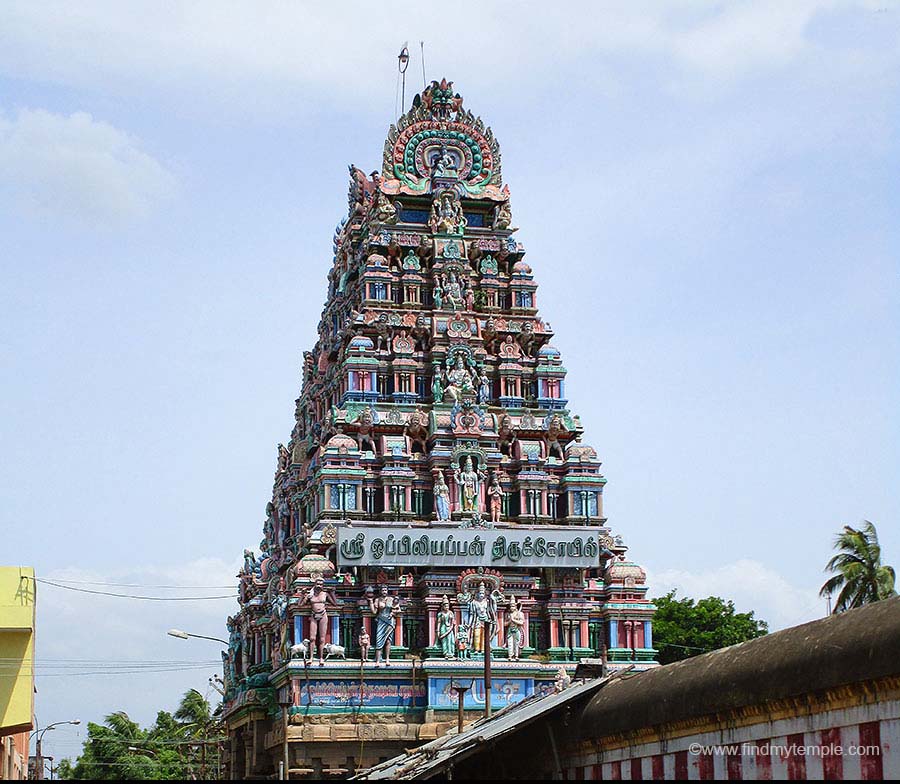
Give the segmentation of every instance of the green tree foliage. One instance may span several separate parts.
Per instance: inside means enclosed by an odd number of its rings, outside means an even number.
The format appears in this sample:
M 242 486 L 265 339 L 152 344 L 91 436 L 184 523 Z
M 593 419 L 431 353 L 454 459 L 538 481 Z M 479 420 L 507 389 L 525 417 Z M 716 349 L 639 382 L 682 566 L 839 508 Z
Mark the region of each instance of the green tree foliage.
M 160 710 L 153 726 L 143 730 L 123 712 L 109 714 L 102 725 L 91 722 L 81 756 L 73 763 L 63 759 L 57 770 L 61 779 L 114 780 L 158 780 L 213 779 L 217 777 L 219 748 L 216 743 L 223 733 L 206 700 L 196 689 L 186 693 L 174 714 Z
M 823 598 L 838 594 L 832 611 L 836 613 L 895 596 L 895 569 L 881 563 L 881 552 L 875 525 L 869 521 L 863 521 L 863 528 L 857 529 L 847 526 L 835 537 L 834 548 L 839 552 L 826 564 L 826 571 L 833 573 L 819 591 Z
M 688 658 L 702 653 L 760 637 L 768 632 L 768 625 L 765 621 L 756 619 L 753 612 L 737 613 L 732 601 L 713 596 L 696 601 L 688 598 L 676 599 L 674 590 L 663 596 L 652 600 L 657 608 L 653 622 L 653 645 L 659 652 L 659 662 L 665 664 Z

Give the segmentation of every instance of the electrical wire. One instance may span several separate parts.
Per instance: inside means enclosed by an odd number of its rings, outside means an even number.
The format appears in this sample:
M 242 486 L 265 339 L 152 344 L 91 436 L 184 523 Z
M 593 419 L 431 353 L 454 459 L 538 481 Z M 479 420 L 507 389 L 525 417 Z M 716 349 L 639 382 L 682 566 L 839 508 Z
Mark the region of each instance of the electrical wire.
M 166 589 L 192 589 L 209 590 L 232 589 L 236 588 L 235 584 L 210 586 L 192 585 L 181 586 L 177 585 L 160 585 L 146 584 L 120 583 L 101 581 L 95 581 L 75 580 L 53 577 L 52 580 L 57 583 L 61 583 L 81 585 L 89 585 L 113 587 L 126 587 L 143 588 Z M 36 578 L 42 580 L 45 578 Z
M 67 590 L 72 591 L 90 594 L 149 601 L 191 601 L 214 600 L 230 599 L 237 598 L 237 594 L 197 597 L 165 597 L 143 596 L 102 591 L 93 590 L 66 585 L 56 582 L 41 578 L 36 578 L 36 582 Z

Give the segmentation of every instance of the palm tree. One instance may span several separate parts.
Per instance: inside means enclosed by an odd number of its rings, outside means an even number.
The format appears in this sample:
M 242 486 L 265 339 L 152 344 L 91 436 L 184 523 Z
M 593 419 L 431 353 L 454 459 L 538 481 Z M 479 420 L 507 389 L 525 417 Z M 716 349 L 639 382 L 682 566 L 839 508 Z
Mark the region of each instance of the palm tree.
M 834 546 L 839 552 L 829 560 L 825 570 L 835 574 L 825 582 L 820 591 L 820 597 L 830 597 L 837 592 L 833 613 L 837 613 L 896 595 L 895 587 L 895 569 L 881 563 L 881 552 L 875 527 L 870 521 L 864 521 L 861 531 L 845 525 L 843 532 L 836 536 Z

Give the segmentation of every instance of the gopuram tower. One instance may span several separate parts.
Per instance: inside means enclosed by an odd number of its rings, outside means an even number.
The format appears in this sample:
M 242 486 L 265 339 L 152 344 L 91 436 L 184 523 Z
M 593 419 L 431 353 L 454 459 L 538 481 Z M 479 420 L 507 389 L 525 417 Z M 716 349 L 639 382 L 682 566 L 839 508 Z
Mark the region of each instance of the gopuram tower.
M 327 296 L 315 346 L 303 356 L 302 385 L 289 442 L 278 446 L 277 466 L 259 554 L 245 550 L 238 612 L 228 620 L 230 646 L 225 662 L 225 706 L 232 778 L 269 776 L 284 763 L 292 778 L 346 776 L 445 732 L 456 724 L 457 685 L 467 686 L 463 705 L 470 720 L 485 712 L 485 656 L 490 658 L 492 709 L 562 686 L 580 658 L 604 659 L 609 668 L 654 666 L 651 613 L 642 567 L 627 560 L 625 543 L 608 525 L 603 510 L 604 479 L 595 449 L 582 441 L 582 424 L 566 400 L 565 370 L 549 324 L 538 315 L 537 285 L 512 219 L 509 189 L 502 181 L 499 145 L 489 127 L 467 109 L 449 81 L 426 88 L 388 133 L 380 171 L 367 175 L 351 166 L 349 211 L 335 232 Z

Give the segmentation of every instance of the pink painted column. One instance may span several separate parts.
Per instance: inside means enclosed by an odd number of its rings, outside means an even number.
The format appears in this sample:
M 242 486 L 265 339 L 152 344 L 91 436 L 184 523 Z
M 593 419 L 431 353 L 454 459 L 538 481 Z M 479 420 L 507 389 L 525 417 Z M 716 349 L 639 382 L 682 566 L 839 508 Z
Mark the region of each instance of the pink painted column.
M 453 473 L 449 471 L 448 488 L 450 495 L 450 509 L 451 513 L 459 510 L 460 507 L 458 503 L 458 490 Z
M 411 490 L 411 486 L 407 486 L 405 489 L 405 497 L 406 501 L 405 506 L 406 510 L 412 510 Z
M 558 640 L 559 636 L 558 631 L 558 624 L 551 620 L 550 621 L 550 647 L 558 647 Z
M 437 609 L 429 609 L 428 613 L 429 633 L 428 631 L 429 646 L 434 646 L 436 643 L 436 623 Z
M 403 626 L 402 622 L 399 617 L 396 622 L 395 633 L 394 645 L 400 647 L 404 646 L 403 630 Z
M 588 620 L 587 619 L 580 621 L 580 647 L 587 647 L 589 641 L 588 624 Z

